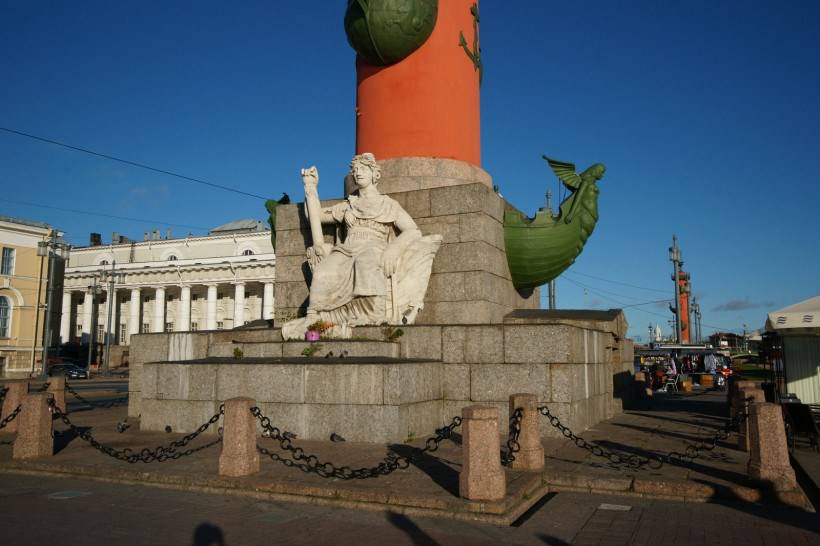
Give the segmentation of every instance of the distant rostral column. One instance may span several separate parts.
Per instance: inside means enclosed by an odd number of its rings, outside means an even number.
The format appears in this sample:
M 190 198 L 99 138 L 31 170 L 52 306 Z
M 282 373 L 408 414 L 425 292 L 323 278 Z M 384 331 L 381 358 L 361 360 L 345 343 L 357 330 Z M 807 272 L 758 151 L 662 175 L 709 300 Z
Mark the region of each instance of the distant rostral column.
M 349 0 L 345 21 L 348 40 L 357 52 L 357 96 L 356 153 L 373 152 L 379 160 L 407 157 L 429 157 L 454 159 L 481 166 L 480 133 L 480 87 L 482 71 L 479 44 L 479 13 L 477 0 Z

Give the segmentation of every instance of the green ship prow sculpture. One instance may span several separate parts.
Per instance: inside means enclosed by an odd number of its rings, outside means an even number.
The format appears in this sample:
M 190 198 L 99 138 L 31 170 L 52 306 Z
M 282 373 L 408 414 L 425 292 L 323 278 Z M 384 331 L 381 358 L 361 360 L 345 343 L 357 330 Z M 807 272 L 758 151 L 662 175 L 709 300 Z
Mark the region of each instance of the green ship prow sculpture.
M 518 289 L 532 289 L 555 279 L 575 261 L 595 227 L 598 219 L 598 199 L 599 189 L 596 184 L 604 175 L 605 166 L 597 162 L 579 175 L 574 164 L 559 161 L 543 156 L 554 172 L 571 193 L 560 205 L 559 215 L 555 216 L 548 210 L 540 210 L 532 220 L 517 211 L 505 211 L 504 228 L 507 258 L 514 286 Z

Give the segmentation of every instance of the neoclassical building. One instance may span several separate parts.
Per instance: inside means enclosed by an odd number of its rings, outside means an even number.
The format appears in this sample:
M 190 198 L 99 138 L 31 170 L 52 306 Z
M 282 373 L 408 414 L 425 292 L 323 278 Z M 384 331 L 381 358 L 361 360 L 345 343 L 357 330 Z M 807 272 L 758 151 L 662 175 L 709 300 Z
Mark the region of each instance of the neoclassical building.
M 101 343 L 109 332 L 112 344 L 127 345 L 133 333 L 229 329 L 260 319 L 272 319 L 274 315 L 274 292 L 275 258 L 271 242 L 271 231 L 261 222 L 254 220 L 239 220 L 213 229 L 207 236 L 190 236 L 183 238 L 160 237 L 159 232 L 146 233 L 143 241 L 128 241 L 114 233 L 111 244 L 104 245 L 92 234 L 92 246 L 72 249 L 64 280 L 60 329 L 60 341 L 88 343 L 93 331 L 95 341 Z M 108 328 L 108 306 L 113 302 L 110 332 Z M 110 281 L 114 279 L 112 298 Z
M 42 365 L 42 345 L 45 328 L 46 302 L 49 274 L 49 258 L 38 255 L 38 244 L 48 241 L 55 230 L 45 223 L 4 216 L 0 216 L 0 376 L 22 377 L 40 370 Z M 55 261 L 54 290 L 61 292 L 62 259 Z M 52 308 L 52 343 L 55 337 L 57 314 Z

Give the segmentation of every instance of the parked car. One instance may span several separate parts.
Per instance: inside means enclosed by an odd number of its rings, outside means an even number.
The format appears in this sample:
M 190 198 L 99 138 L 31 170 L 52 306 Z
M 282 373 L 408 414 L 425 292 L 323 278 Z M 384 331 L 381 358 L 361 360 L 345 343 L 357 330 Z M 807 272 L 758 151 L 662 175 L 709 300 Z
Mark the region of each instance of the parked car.
M 84 369 L 72 364 L 58 364 L 51 367 L 48 372 L 48 376 L 63 375 L 71 379 L 88 379 L 89 376 L 87 370 Z

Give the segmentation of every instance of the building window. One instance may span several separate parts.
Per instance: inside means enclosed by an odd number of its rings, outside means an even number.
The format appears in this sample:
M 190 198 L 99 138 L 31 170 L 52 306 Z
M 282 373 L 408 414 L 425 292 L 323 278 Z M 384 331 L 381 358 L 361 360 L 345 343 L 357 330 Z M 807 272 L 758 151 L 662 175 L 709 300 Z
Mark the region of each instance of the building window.
M 104 266 L 109 265 L 109 261 L 107 260 L 102 260 L 99 265 L 102 266 Z
M 177 256 L 172 254 L 167 257 L 167 261 L 175 261 L 178 259 Z
M 174 301 L 174 299 L 175 299 L 173 295 L 168 295 L 167 300 L 168 301 Z
M 126 343 L 127 337 L 127 328 L 126 324 L 120 324 L 120 329 L 119 344 L 123 345 Z
M 224 293 L 220 292 L 218 292 L 217 297 L 218 300 L 220 300 L 224 298 Z
M 196 294 L 191 295 L 192 301 L 198 301 L 200 298 L 200 296 Z
M 97 342 L 101 342 L 100 343 L 104 342 L 104 335 L 105 333 L 104 329 L 104 325 L 100 324 L 97 329 Z
M 15 249 L 11 248 L 4 247 L 2 250 L 2 261 L 0 264 L 0 274 L 9 276 L 13 275 L 14 265 Z
M 246 256 L 250 256 L 254 255 L 254 254 L 253 250 L 249 249 L 247 249 L 242 252 L 242 255 Z
M 6 338 L 10 337 L 11 306 L 8 298 L 4 296 L 0 296 L 0 338 Z M 5 248 L 4 250 L 4 265 L 5 263 Z
M 191 331 L 198 331 L 198 323 L 196 322 L 192 322 L 191 325 Z
M 217 321 L 216 326 L 217 330 L 221 330 L 224 329 L 224 323 L 221 321 Z
M 173 332 L 174 330 L 174 323 L 172 322 L 166 322 L 165 325 L 165 332 Z
M 149 297 L 144 297 L 143 302 L 145 303 L 149 303 L 150 299 Z
M 150 331 L 150 327 L 149 323 L 144 323 L 142 324 L 141 333 L 149 333 Z

